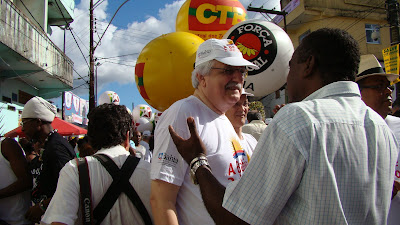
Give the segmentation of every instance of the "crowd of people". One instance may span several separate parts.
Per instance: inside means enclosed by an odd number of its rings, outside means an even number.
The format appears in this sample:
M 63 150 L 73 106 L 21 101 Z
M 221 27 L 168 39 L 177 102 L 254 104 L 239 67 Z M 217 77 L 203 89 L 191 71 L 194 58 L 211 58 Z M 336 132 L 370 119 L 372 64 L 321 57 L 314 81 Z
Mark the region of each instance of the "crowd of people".
M 400 75 L 385 73 L 374 55 L 361 55 L 358 44 L 345 30 L 323 28 L 313 32 L 304 38 L 293 54 L 287 79 L 288 104 L 275 106 L 275 115 L 267 127 L 260 112 L 249 109 L 249 94 L 242 88 L 248 68 L 257 69 L 258 65 L 246 60 L 232 41 L 227 39 L 208 39 L 199 46 L 191 79 L 195 90 L 193 95 L 176 102 L 163 113 L 154 130 L 137 131 L 133 126 L 132 117 L 123 105 L 103 104 L 90 111 L 87 137 L 68 140 L 59 135 L 52 125 L 56 111 L 54 106 L 40 97 L 34 97 L 26 103 L 22 113 L 22 128 L 26 136 L 18 142 L 10 138 L 1 139 L 0 170 L 0 224 L 272 224 L 400 224 L 400 197 L 396 194 L 400 188 L 400 170 L 397 166 L 400 132 L 399 103 L 395 101 L 392 108 L 392 84 Z

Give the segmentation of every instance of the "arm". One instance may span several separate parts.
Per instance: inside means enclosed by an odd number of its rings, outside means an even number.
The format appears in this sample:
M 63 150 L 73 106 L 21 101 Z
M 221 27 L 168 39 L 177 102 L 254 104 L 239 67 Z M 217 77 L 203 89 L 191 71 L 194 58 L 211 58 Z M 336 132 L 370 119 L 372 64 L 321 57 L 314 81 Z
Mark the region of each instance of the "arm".
M 225 187 L 219 183 L 217 179 L 213 175 L 211 171 L 205 166 L 201 166 L 196 172 L 196 177 L 200 187 L 200 189 L 204 203 L 209 213 L 213 219 L 217 224 L 248 224 L 237 217 L 222 207 L 222 203 L 225 191 Z M 189 139 L 185 140 L 180 137 L 174 130 L 171 125 L 169 128 L 170 133 L 173 140 L 179 152 L 188 164 L 196 157 L 203 155 L 205 155 L 206 151 L 204 144 L 201 141 L 197 132 L 196 126 L 192 117 L 188 117 L 187 121 L 191 136 Z M 188 149 L 192 149 L 192 151 L 188 151 Z M 153 213 L 155 210 L 153 207 Z M 152 190 L 153 192 L 153 185 Z
M 180 187 L 160 180 L 151 180 L 151 190 L 150 201 L 153 213 L 154 223 L 158 225 L 163 224 L 178 224 L 177 214 L 175 204 L 176 206 L 176 200 L 178 192 Z
M 33 184 L 32 177 L 28 168 L 28 164 L 24 156 L 21 148 L 17 142 L 13 139 L 8 138 L 1 142 L 1 152 L 5 158 L 9 161 L 11 168 L 17 178 L 17 180 L 3 189 L 0 189 L 0 199 L 12 196 L 27 190 L 31 189 Z

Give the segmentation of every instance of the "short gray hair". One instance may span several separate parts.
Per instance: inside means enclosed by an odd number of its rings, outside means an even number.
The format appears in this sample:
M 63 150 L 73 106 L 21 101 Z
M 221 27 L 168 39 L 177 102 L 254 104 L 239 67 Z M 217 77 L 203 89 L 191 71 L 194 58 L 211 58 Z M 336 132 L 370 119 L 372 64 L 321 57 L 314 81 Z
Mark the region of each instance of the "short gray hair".
M 203 76 L 204 76 L 208 75 L 210 71 L 212 66 L 214 65 L 215 61 L 216 60 L 211 60 L 207 62 L 201 64 L 196 67 L 195 68 L 192 72 L 192 76 L 191 77 L 192 81 L 192 85 L 196 90 L 199 84 L 199 80 L 198 80 L 196 75 L 199 74 Z

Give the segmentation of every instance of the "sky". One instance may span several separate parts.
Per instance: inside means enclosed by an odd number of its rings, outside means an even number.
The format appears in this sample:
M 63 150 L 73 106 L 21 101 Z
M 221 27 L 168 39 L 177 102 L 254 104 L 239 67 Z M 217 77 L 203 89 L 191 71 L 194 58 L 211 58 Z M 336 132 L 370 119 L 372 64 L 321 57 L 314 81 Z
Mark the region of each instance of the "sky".
M 97 97 L 106 91 L 114 91 L 120 96 L 120 103 L 132 109 L 132 105 L 144 104 L 149 105 L 140 95 L 135 82 L 135 68 L 136 60 L 142 50 L 149 42 L 163 34 L 175 32 L 175 25 L 176 15 L 185 0 L 129 0 L 120 9 L 105 33 L 106 28 L 114 14 L 125 0 L 93 0 L 98 3 L 94 10 L 95 26 L 94 40 L 97 45 L 94 55 L 97 59 L 95 69 L 97 73 Z M 74 79 L 72 92 L 82 98 L 89 100 L 89 85 L 84 83 L 89 82 L 89 24 L 89 0 L 75 0 L 74 21 L 70 26 L 72 31 L 66 31 L 65 46 L 65 53 L 74 63 Z M 280 10 L 279 0 L 239 0 L 245 8 L 249 6 Z M 50 38 L 62 50 L 64 43 L 64 31 L 56 27 L 52 27 L 52 34 Z M 248 12 L 248 19 L 267 19 L 263 14 Z M 61 97 L 52 100 L 61 109 Z M 97 41 L 104 34 L 101 43 Z

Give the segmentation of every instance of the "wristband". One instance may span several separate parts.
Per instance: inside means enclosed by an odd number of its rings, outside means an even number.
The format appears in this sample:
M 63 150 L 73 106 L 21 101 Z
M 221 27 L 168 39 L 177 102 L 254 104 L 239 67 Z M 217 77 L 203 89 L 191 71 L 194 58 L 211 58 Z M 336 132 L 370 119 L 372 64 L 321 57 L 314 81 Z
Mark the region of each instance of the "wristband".
M 198 156 L 200 157 L 196 157 L 190 162 L 189 166 L 191 170 L 192 169 L 195 162 L 196 163 L 198 161 L 202 160 L 206 160 L 207 162 L 207 158 L 204 156 Z
M 206 159 L 200 159 L 193 164 L 191 169 L 190 171 L 191 179 L 193 183 L 193 184 L 198 185 L 198 182 L 195 174 L 199 167 L 205 165 L 203 166 L 207 166 L 210 170 L 211 172 L 211 168 L 206 157 L 203 157 Z

